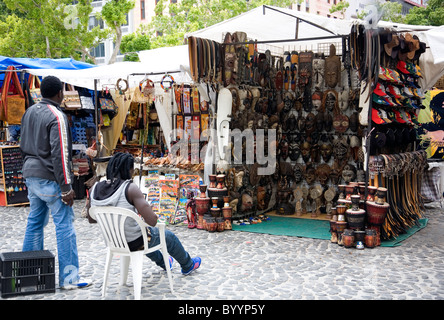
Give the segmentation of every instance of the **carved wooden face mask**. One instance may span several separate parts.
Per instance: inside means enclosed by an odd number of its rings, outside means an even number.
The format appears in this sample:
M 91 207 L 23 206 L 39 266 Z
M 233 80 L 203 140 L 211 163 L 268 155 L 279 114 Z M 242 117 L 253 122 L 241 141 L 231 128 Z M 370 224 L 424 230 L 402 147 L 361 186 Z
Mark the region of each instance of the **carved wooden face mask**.
M 308 135 L 309 135 L 315 131 L 316 129 L 316 118 L 314 114 L 313 113 L 309 113 L 306 118 L 305 126 L 305 130 Z
M 286 160 L 288 157 L 289 149 L 289 145 L 287 140 L 286 139 L 282 139 L 280 143 L 280 154 L 282 158 L 282 159 Z
M 307 183 L 307 184 L 311 184 L 315 181 L 316 177 L 316 172 L 315 168 L 310 165 L 308 166 L 307 166 L 304 177 Z
M 342 177 L 345 183 L 348 184 L 356 179 L 356 169 L 353 165 L 349 164 L 348 164 L 346 165 L 345 165 L 342 171 Z
M 338 94 L 339 104 L 339 109 L 343 112 L 347 110 L 348 108 L 349 95 L 349 91 L 347 90 L 343 90 Z
M 336 50 L 335 46 L 331 43 L 330 50 L 330 54 L 328 58 L 326 58 L 325 65 L 325 72 L 324 76 L 325 78 L 325 82 L 327 86 L 333 88 L 336 86 L 340 79 L 341 66 L 341 62 L 339 56 L 336 55 Z
M 316 111 L 317 109 L 318 112 L 322 105 L 322 93 L 317 91 L 313 93 L 312 98 L 312 104 L 315 109 Z
M 336 169 L 333 168 L 331 171 L 329 176 L 332 184 L 337 185 L 339 184 L 340 172 Z
M 349 125 L 349 120 L 347 116 L 343 114 L 338 114 L 333 117 L 333 126 L 336 132 L 341 133 L 343 133 L 348 129 Z
M 337 110 L 338 99 L 336 91 L 330 90 L 324 94 L 323 99 L 324 106 L 324 110 L 329 110 L 327 111 L 333 112 Z
M 331 144 L 323 143 L 325 144 L 321 144 L 320 148 L 320 152 L 323 160 L 327 163 L 331 158 L 333 150 Z
M 316 116 L 316 127 L 318 132 L 322 131 L 324 127 L 325 119 L 325 114 L 322 112 L 318 112 L 318 114 Z
M 289 144 L 289 156 L 292 161 L 296 161 L 299 157 L 301 153 L 300 147 L 298 143 L 293 142 Z
M 297 184 L 301 182 L 302 182 L 304 175 L 304 169 L 302 165 L 300 164 L 296 164 L 293 169 L 294 177 L 296 185 Z
M 345 138 L 342 138 L 334 140 L 333 145 L 333 152 L 335 159 L 339 160 L 343 160 L 347 159 L 349 146 Z
M 292 112 L 288 118 L 286 122 L 287 130 L 292 131 L 296 130 L 297 126 L 295 115 Z
M 311 152 L 311 144 L 309 142 L 305 141 L 304 141 L 300 147 L 302 156 L 305 163 L 306 163 L 310 160 Z
M 302 115 L 302 113 L 298 115 L 297 122 L 297 127 L 300 133 L 301 132 L 305 130 L 306 121 L 304 117 Z

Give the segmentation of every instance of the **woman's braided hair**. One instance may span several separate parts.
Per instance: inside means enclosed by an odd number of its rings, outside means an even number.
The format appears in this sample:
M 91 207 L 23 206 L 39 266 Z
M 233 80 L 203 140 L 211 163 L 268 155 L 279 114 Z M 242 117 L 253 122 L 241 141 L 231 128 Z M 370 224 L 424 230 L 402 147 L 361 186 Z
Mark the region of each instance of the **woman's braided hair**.
M 106 173 L 107 179 L 113 182 L 116 180 L 127 180 L 132 178 L 130 172 L 134 165 L 134 157 L 130 154 L 126 153 L 116 152 L 112 157 L 107 166 Z

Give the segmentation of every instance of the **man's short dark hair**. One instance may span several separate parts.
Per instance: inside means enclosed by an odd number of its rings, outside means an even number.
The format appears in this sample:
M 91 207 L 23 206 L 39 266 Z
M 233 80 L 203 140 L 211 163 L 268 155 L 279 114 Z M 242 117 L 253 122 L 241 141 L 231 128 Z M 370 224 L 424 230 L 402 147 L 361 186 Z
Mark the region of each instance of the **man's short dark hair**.
M 62 83 L 59 78 L 58 78 L 54 76 L 48 76 L 44 78 L 43 77 L 42 83 L 41 81 L 40 88 L 41 94 L 43 98 L 51 98 L 57 95 L 59 91 L 63 90 L 63 86 Z

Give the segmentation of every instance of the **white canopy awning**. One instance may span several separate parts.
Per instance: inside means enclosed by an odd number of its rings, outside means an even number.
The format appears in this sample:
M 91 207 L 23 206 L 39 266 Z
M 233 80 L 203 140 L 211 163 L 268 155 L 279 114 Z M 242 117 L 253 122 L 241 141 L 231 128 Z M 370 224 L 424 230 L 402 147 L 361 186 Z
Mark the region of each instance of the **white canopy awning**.
M 44 77 L 50 75 L 58 77 L 63 82 L 69 83 L 73 85 L 94 90 L 94 80 L 97 80 L 98 89 L 101 90 L 103 86 L 115 85 L 119 79 L 127 79 L 130 87 L 136 87 L 140 81 L 145 75 L 155 82 L 160 81 L 164 75 L 168 73 L 172 75 L 175 81 L 179 83 L 191 82 L 191 78 L 188 73 L 189 69 L 188 54 L 188 50 L 187 46 L 180 46 L 176 47 L 170 47 L 141 51 L 139 55 L 141 62 L 118 62 L 113 64 L 98 66 L 94 68 L 79 70 L 47 69 L 27 69 L 28 73 Z

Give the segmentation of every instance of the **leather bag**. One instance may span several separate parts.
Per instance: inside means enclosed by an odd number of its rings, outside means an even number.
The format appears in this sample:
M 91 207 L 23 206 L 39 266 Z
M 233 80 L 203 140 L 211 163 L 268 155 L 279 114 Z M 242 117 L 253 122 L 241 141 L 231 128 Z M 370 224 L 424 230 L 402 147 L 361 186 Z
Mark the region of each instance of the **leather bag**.
M 21 119 L 25 111 L 26 107 L 26 102 L 24 94 L 18 77 L 17 72 L 12 70 L 17 70 L 12 66 L 8 66 L 7 70 L 3 84 L 1 97 L 0 108 L 0 120 L 6 121 L 10 125 L 17 125 L 21 123 Z M 14 83 L 11 87 L 11 80 Z

